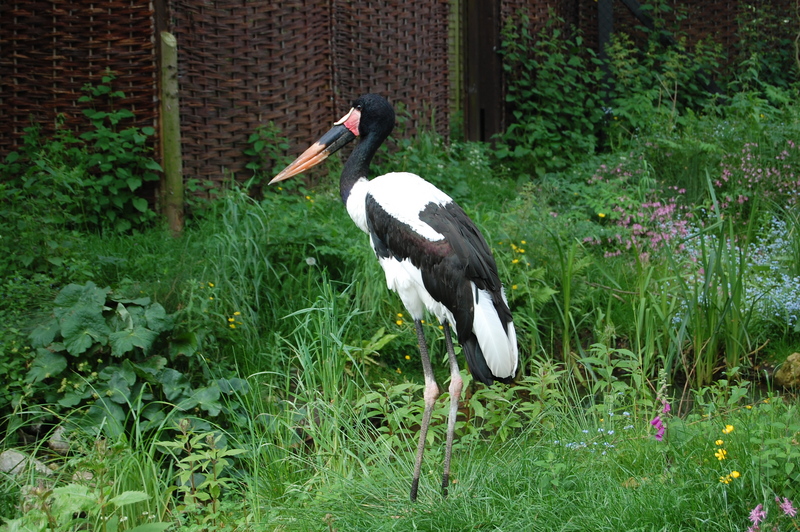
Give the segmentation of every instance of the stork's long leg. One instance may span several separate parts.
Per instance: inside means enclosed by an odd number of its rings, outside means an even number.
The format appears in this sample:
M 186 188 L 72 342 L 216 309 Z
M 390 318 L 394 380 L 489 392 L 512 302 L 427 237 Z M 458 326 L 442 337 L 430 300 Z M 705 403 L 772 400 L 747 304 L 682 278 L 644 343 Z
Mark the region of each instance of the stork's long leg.
M 419 439 L 410 495 L 411 502 L 416 501 L 422 460 L 428 428 L 430 422 L 433 406 L 439 394 L 427 348 L 421 321 L 415 319 L 415 325 L 417 333 L 420 352 L 423 368 L 425 383 L 424 398 L 425 404 L 424 411 L 419 434 Z
M 448 322 L 444 322 L 444 327 L 446 346 L 448 354 L 451 376 L 449 389 L 450 401 L 450 408 L 448 420 L 444 466 L 442 485 L 443 496 L 447 497 L 448 491 L 450 466 L 455 425 L 463 384 L 453 346 L 451 335 L 451 330 Z

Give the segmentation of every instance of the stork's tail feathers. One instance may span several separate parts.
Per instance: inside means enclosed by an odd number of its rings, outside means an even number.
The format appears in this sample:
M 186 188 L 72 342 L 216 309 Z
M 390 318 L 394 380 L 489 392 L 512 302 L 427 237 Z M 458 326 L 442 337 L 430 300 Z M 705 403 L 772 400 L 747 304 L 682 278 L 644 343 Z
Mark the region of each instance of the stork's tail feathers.
M 474 314 L 472 331 L 468 338 L 460 340 L 469 368 L 476 379 L 488 385 L 496 381 L 510 384 L 516 373 L 518 362 L 518 350 L 515 329 L 505 296 L 502 292 L 497 297 L 484 290 L 473 290 L 474 298 Z

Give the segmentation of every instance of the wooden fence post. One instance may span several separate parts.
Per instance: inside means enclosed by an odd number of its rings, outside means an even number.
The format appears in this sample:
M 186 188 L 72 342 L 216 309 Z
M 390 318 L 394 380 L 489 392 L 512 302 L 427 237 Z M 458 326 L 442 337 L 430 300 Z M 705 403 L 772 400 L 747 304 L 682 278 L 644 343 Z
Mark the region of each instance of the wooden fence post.
M 180 132 L 180 111 L 178 93 L 177 45 L 175 37 L 171 33 L 164 31 L 160 33 L 161 49 L 161 87 L 160 110 L 162 128 L 160 136 L 163 148 L 164 188 L 164 211 L 170 228 L 175 235 L 182 233 L 184 222 L 184 193 L 182 169 L 181 137 Z

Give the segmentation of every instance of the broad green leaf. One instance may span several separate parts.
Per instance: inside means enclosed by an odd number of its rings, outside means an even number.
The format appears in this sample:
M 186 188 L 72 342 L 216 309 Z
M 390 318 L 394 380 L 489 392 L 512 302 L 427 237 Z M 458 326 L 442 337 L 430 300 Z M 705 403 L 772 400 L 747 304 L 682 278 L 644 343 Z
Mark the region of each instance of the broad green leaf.
M 163 306 L 158 303 L 154 303 L 145 310 L 145 316 L 148 328 L 157 333 L 160 333 L 171 329 L 173 324 L 172 319 L 166 312 Z
M 105 303 L 107 294 L 110 292 L 110 288 L 98 288 L 93 282 L 89 281 L 85 285 L 69 284 L 60 291 L 55 300 L 56 312 L 56 316 L 60 316 L 58 310 L 64 311 L 68 308 L 81 304 L 102 309 Z
M 51 512 L 58 517 L 59 522 L 68 522 L 72 520 L 74 515 L 89 511 L 98 504 L 97 496 L 91 493 L 87 486 L 73 483 L 65 486 L 54 488 L 51 506 Z
M 149 350 L 158 335 L 154 332 L 144 327 L 138 326 L 131 329 L 119 331 L 110 334 L 109 339 L 112 349 L 112 356 L 119 357 L 137 347 L 141 349 L 145 352 Z
M 230 394 L 235 392 L 238 393 L 247 393 L 249 390 L 249 385 L 246 380 L 239 378 L 232 378 L 230 379 L 219 379 L 216 381 L 219 388 L 222 393 Z
M 25 379 L 27 383 L 36 383 L 52 376 L 60 374 L 67 366 L 66 358 L 62 355 L 53 353 L 46 349 L 38 348 L 36 357 L 33 361 L 32 365 Z
M 73 355 L 78 355 L 84 352 L 95 343 L 106 344 L 111 331 L 106 324 L 104 318 L 98 309 L 80 306 L 62 315 L 61 323 L 61 332 L 64 344 L 68 352 Z
M 174 359 L 179 356 L 191 357 L 196 353 L 199 347 L 199 340 L 195 332 L 190 332 L 188 333 L 184 333 L 174 337 L 170 342 L 170 357 Z
M 143 198 L 134 198 L 132 201 L 133 206 L 139 211 L 142 212 L 146 212 L 149 208 L 147 200 Z
M 158 375 L 166 366 L 168 361 L 165 357 L 159 356 L 152 356 L 141 362 L 132 362 L 133 367 L 141 377 L 146 378 Z
M 48 323 L 37 326 L 30 335 L 30 339 L 33 347 L 44 347 L 50 345 L 54 340 L 57 333 L 59 332 L 60 328 L 59 324 L 57 320 L 50 320 Z
M 119 507 L 144 501 L 151 498 L 145 492 L 137 491 L 126 491 L 117 496 L 110 499 L 109 502 Z
M 172 401 L 176 399 L 185 392 L 191 389 L 190 383 L 185 375 L 171 368 L 166 368 L 161 374 L 158 379 L 163 386 L 163 390 L 167 400 Z
M 125 431 L 123 423 L 125 419 L 125 410 L 117 404 L 113 402 L 107 397 L 100 397 L 89 409 L 85 417 L 87 423 L 85 428 L 98 434 L 101 429 L 105 435 L 113 439 L 121 438 Z
M 140 525 L 133 528 L 128 532 L 163 532 L 169 528 L 174 524 L 170 523 L 160 522 L 158 523 L 149 523 Z

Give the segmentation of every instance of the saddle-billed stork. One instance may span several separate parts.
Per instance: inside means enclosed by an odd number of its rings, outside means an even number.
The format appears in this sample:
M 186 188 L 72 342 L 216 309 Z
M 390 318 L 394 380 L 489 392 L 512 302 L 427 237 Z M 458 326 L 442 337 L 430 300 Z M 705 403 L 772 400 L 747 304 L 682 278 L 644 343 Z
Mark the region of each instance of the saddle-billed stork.
M 421 423 L 410 497 L 412 501 L 416 500 L 425 441 L 433 407 L 439 394 L 421 324 L 426 310 L 437 318 L 443 327 L 450 368 L 450 402 L 442 487 L 445 498 L 447 494 L 454 429 L 463 383 L 453 348 L 450 327 L 454 327 L 472 375 L 487 386 L 496 381 L 508 383 L 515 377 L 518 361 L 518 350 L 514 325 L 494 259 L 487 243 L 474 223 L 449 196 L 417 175 L 397 171 L 368 180 L 370 162 L 380 146 L 392 131 L 395 123 L 395 111 L 386 99 L 376 94 L 368 94 L 356 100 L 350 110 L 327 133 L 269 182 L 276 183 L 303 172 L 316 165 L 357 137 L 362 138 L 344 165 L 340 180 L 340 194 L 350 216 L 357 226 L 369 236 L 371 245 L 384 271 L 388 287 L 398 294 L 415 323 L 425 380 L 423 418 Z

